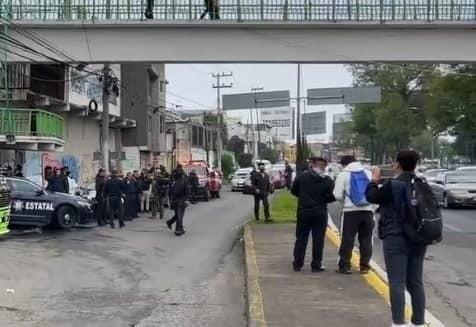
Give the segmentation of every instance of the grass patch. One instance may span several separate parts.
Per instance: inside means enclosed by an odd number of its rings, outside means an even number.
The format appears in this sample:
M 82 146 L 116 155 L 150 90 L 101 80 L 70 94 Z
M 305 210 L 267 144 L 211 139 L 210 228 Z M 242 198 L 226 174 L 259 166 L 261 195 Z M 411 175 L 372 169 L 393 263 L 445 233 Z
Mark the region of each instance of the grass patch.
M 274 197 L 271 201 L 270 206 L 270 214 L 274 224 L 295 223 L 296 221 L 297 200 L 291 193 L 286 190 L 280 190 Z M 256 222 L 254 219 L 253 221 L 258 224 L 264 224 L 264 215 L 263 210 L 261 207 L 260 221 Z

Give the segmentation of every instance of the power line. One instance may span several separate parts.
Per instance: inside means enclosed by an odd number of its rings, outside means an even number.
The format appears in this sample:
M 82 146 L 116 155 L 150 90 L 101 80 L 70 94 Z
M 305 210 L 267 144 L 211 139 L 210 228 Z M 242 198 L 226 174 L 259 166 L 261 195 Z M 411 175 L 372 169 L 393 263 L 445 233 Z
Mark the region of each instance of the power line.
M 222 78 L 231 77 L 233 76 L 233 73 L 227 73 L 221 72 L 223 73 L 215 73 L 211 76 L 216 79 L 216 83 L 211 86 L 217 90 L 217 147 L 218 167 L 221 171 L 221 162 L 223 146 L 222 129 L 222 119 L 221 96 L 221 89 L 226 88 L 230 88 L 234 85 L 231 83 L 222 83 L 221 80 Z

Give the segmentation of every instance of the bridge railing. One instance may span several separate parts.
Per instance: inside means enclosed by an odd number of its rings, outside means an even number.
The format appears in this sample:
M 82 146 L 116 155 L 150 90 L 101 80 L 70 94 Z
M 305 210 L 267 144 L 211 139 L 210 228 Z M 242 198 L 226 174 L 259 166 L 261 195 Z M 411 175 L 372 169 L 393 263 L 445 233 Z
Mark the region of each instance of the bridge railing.
M 347 21 L 374 21 L 378 22 L 393 21 L 476 21 L 476 0 L 218 0 L 220 4 L 220 19 L 231 21 L 324 21 L 328 22 Z M 4 7 L 8 2 L 11 20 L 70 21 L 139 20 L 143 18 L 147 0 L 0 0 Z M 204 0 L 155 0 L 154 13 L 154 19 L 161 20 L 177 20 L 181 21 L 198 20 L 205 9 Z

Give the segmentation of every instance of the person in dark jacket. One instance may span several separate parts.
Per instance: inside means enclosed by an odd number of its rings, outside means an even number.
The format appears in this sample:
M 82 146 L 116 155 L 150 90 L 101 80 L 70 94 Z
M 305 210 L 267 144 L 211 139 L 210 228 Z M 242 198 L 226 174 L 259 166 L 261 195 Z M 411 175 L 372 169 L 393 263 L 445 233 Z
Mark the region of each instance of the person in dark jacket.
M 168 174 L 162 170 L 157 174 L 152 183 L 152 191 L 151 208 L 152 212 L 151 219 L 155 219 L 157 216 L 157 211 L 159 211 L 159 218 L 162 219 L 164 218 L 164 209 L 167 198 L 170 182 Z
M 148 170 L 147 171 L 143 171 L 140 175 L 138 182 L 140 190 L 141 190 L 140 197 L 140 211 L 143 212 L 149 212 L 150 210 L 150 206 L 151 190 L 152 180 L 153 176 L 149 175 Z
M 171 219 L 167 221 L 167 225 L 169 229 L 172 229 L 172 225 L 176 223 L 175 231 L 175 235 L 179 236 L 183 235 L 185 231 L 183 227 L 183 220 L 188 201 L 190 197 L 190 185 L 184 171 L 182 167 L 178 167 L 174 172 L 173 177 L 174 180 L 169 193 L 171 207 L 174 211 L 174 215 Z
M 104 195 L 104 188 L 106 181 L 106 174 L 103 168 L 99 169 L 95 179 L 95 183 L 96 197 L 95 195 L 96 204 L 94 210 L 94 215 L 99 226 L 104 226 L 106 223 L 106 201 Z
M 69 193 L 70 191 L 70 186 L 68 181 L 68 177 L 69 169 L 67 166 L 60 168 L 61 176 L 63 178 L 65 186 L 65 192 L 63 193 Z
M 133 218 L 137 218 L 139 217 L 138 215 L 141 210 L 141 201 L 142 191 L 140 183 L 140 174 L 138 170 L 134 170 L 133 173 L 133 179 L 135 187 L 136 195 L 136 200 L 134 209 L 133 214 Z
M 251 181 L 255 191 L 254 198 L 254 214 L 257 221 L 259 220 L 260 203 L 262 200 L 263 204 L 265 217 L 265 222 L 271 222 L 272 220 L 270 216 L 269 209 L 269 204 L 268 197 L 271 190 L 271 184 L 270 177 L 265 171 L 265 166 L 262 162 L 258 166 L 259 171 L 255 172 L 251 177 Z
M 379 236 L 383 241 L 384 257 L 388 275 L 393 326 L 405 326 L 405 287 L 411 295 L 412 314 L 411 321 L 413 326 L 425 326 L 425 294 L 423 280 L 423 267 L 426 250 L 425 245 L 411 243 L 403 234 L 403 223 L 406 218 L 406 186 L 415 176 L 415 169 L 420 157 L 415 151 L 405 150 L 398 153 L 394 166 L 394 170 L 397 176 L 397 180 L 405 183 L 396 183 L 391 180 L 386 181 L 383 186 L 379 187 L 382 176 L 381 168 L 373 169 L 372 182 L 367 186 L 366 195 L 368 202 L 380 205 Z
M 17 164 L 15 169 L 14 172 L 14 176 L 17 177 L 24 177 L 23 172 L 23 166 L 19 164 Z
M 327 163 L 325 159 L 317 157 L 313 157 L 310 161 L 311 168 L 297 177 L 294 182 L 291 189 L 292 194 L 298 198 L 297 220 L 296 231 L 296 240 L 294 250 L 294 258 L 293 267 L 295 271 L 300 271 L 303 267 L 309 235 L 312 231 L 312 242 L 313 240 L 312 255 L 313 259 L 311 264 L 312 272 L 321 272 L 326 269 L 322 266 L 322 260 L 325 237 L 328 221 L 328 203 L 336 201 L 333 194 L 334 183 L 332 179 L 324 174 Z
M 294 172 L 290 164 L 286 161 L 285 164 L 285 169 L 284 174 L 286 187 L 289 191 L 290 190 L 292 186 L 293 172 Z
M 49 177 L 48 183 L 47 190 L 51 192 L 66 193 L 68 193 L 67 188 L 68 190 L 67 180 L 62 174 L 60 169 L 56 168 L 54 171 L 54 175 Z
M 200 187 L 198 175 L 195 170 L 192 170 L 189 175 L 188 178 L 191 189 L 191 192 L 190 201 L 192 204 L 196 203 L 196 198 L 198 193 L 199 185 Z
M 111 228 L 114 228 L 114 220 L 116 216 L 119 221 L 119 227 L 122 228 L 125 226 L 124 221 L 124 210 L 122 202 L 122 196 L 125 192 L 124 183 L 118 176 L 117 170 L 112 170 L 110 179 L 106 181 L 103 191 L 103 195 L 106 202 L 107 212 L 109 217 L 109 221 Z
M 137 204 L 138 200 L 137 191 L 138 187 L 136 182 L 133 176 L 129 171 L 126 176 L 124 183 L 125 202 L 124 209 L 124 215 L 126 221 L 136 218 L 137 212 Z

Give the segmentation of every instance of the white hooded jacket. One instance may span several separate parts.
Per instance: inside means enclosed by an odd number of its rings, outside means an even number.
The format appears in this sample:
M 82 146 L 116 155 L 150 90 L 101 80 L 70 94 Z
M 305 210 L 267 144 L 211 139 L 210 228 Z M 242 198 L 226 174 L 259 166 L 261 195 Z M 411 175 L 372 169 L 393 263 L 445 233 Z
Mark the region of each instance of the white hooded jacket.
M 354 172 L 365 171 L 370 181 L 372 177 L 371 172 L 363 167 L 363 165 L 359 162 L 352 162 L 344 168 L 344 169 L 338 176 L 335 183 L 334 194 L 337 201 L 343 202 L 344 207 L 343 208 L 343 212 L 354 211 L 370 211 L 374 212 L 376 208 L 372 205 L 364 206 L 355 206 L 352 202 L 348 195 L 350 192 L 350 183 L 351 173 Z

